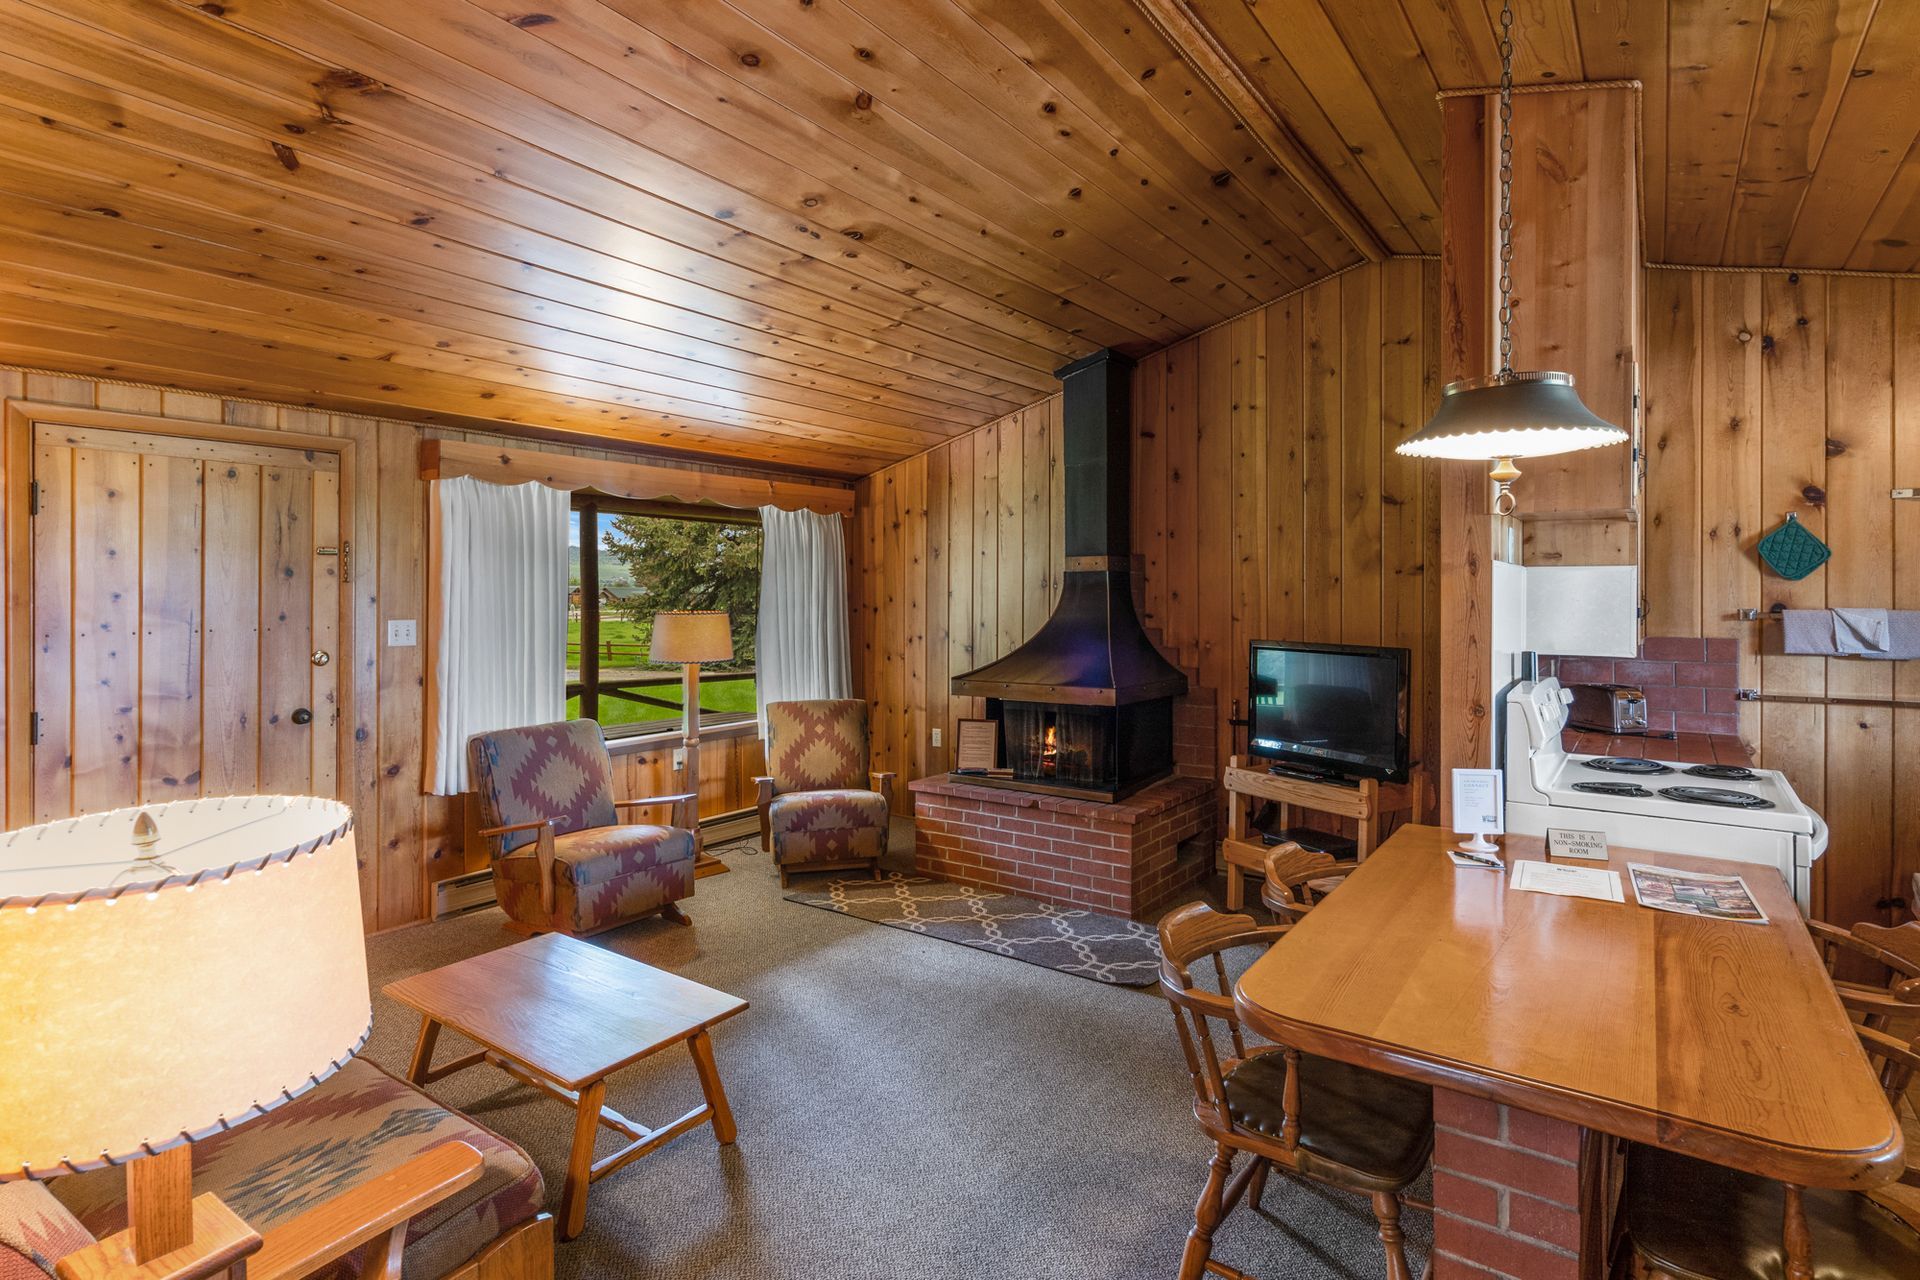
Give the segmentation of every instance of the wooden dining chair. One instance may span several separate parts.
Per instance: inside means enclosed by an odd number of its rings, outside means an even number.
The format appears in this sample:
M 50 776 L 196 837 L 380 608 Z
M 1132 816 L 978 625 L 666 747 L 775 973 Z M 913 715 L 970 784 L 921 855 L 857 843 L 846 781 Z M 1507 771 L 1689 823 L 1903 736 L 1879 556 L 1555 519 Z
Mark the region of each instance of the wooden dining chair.
M 1856 923 L 1849 931 L 1853 936 L 1920 969 L 1920 921 L 1908 921 L 1895 927 L 1869 922 Z
M 1861 923 L 1848 930 L 1824 922 L 1809 920 L 1806 924 L 1835 988 L 1845 996 L 1858 996 L 1850 1005 L 1866 1026 L 1906 1039 L 1920 1031 L 1920 960 L 1898 950 L 1909 940 L 1882 926 Z M 1868 981 L 1842 976 L 1850 971 L 1874 974 L 1876 980 Z M 1893 947 L 1883 945 L 1883 940 L 1893 942 Z M 1858 962 L 1848 965 L 1849 956 Z
M 1338 885 L 1341 879 L 1359 868 L 1356 862 L 1341 863 L 1324 851 L 1309 850 L 1289 840 L 1270 849 L 1266 856 L 1266 879 L 1262 891 L 1262 903 L 1281 921 L 1296 922 Z
M 1621 1206 L 1633 1280 L 1850 1280 L 1912 1280 L 1920 1275 L 1920 1203 L 1864 1192 L 1798 1187 L 1657 1148 L 1630 1145 Z M 1862 1024 L 1855 1029 L 1890 1101 L 1896 1106 L 1920 1070 L 1920 1043 L 1904 1041 Z M 1877 993 L 1842 993 L 1842 1000 L 1855 1014 L 1872 1011 Z M 1899 1183 L 1902 1188 L 1920 1188 L 1920 1165 L 1911 1151 Z
M 1198 903 L 1177 908 L 1159 923 L 1161 992 L 1171 1004 L 1195 1096 L 1194 1115 L 1216 1147 L 1183 1255 L 1178 1280 L 1198 1280 L 1204 1272 L 1244 1280 L 1244 1273 L 1211 1259 L 1213 1237 L 1220 1224 L 1244 1198 L 1257 1207 L 1270 1169 L 1276 1166 L 1302 1177 L 1371 1196 L 1390 1280 L 1412 1280 L 1400 1222 L 1403 1192 L 1427 1167 L 1434 1138 L 1430 1087 L 1275 1045 L 1248 1045 L 1234 1007 L 1224 954 L 1238 947 L 1267 947 L 1285 935 L 1291 924 L 1260 926 L 1249 916 L 1221 913 Z M 1224 1030 L 1231 1053 L 1223 1056 L 1214 1024 Z M 1235 1175 L 1231 1166 L 1242 1152 L 1252 1159 Z M 1211 977 L 1211 983 L 1194 981 L 1195 967 Z

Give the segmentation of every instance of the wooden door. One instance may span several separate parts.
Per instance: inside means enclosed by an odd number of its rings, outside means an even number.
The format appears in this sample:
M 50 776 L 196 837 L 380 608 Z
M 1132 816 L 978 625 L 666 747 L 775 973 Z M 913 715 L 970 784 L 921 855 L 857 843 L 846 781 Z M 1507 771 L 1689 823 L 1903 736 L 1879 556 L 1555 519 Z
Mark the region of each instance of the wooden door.
M 33 426 L 31 811 L 33 821 L 204 795 L 267 793 L 334 795 L 338 779 L 342 586 L 350 551 L 341 542 L 340 458 L 335 453 L 40 422 Z

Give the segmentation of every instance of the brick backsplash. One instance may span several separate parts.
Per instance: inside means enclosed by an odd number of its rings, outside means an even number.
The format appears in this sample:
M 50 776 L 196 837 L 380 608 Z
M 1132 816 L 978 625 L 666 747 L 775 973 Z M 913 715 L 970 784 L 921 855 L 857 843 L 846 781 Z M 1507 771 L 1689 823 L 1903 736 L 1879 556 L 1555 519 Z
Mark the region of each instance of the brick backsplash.
M 1557 676 L 1563 685 L 1605 683 L 1639 685 L 1647 695 L 1649 730 L 1715 734 L 1739 734 L 1740 728 L 1736 690 L 1738 686 L 1738 642 L 1732 638 L 1650 637 L 1643 641 L 1635 659 L 1574 656 L 1541 656 L 1542 674 Z

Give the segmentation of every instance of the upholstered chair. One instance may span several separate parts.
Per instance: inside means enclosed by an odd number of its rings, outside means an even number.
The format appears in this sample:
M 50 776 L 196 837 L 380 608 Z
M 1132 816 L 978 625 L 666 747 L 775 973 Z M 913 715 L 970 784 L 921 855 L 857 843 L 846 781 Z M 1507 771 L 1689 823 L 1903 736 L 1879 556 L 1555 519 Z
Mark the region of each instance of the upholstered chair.
M 792 872 L 870 868 L 875 879 L 881 876 L 879 861 L 887 848 L 894 773 L 869 771 L 868 708 L 864 700 L 842 699 L 776 702 L 766 705 L 768 776 L 756 778 L 762 844 L 773 855 L 784 888 Z
M 479 796 L 482 828 L 477 834 L 488 841 L 496 895 L 512 926 L 528 933 L 557 932 L 578 937 L 600 932 L 657 912 L 680 924 L 690 923 L 675 903 L 694 892 L 695 796 L 691 793 L 618 801 L 613 798 L 612 763 L 597 722 L 574 720 L 476 735 L 468 743 L 470 784 Z M 620 809 L 665 807 L 670 825 L 623 823 Z

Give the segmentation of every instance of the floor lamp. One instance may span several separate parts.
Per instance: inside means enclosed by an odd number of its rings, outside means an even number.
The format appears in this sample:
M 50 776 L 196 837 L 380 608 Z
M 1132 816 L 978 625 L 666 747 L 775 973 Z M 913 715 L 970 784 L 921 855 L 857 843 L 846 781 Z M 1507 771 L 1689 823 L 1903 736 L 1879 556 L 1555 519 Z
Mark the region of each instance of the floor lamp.
M 695 877 L 726 872 L 725 864 L 705 851 L 698 819 L 700 772 L 699 748 L 699 674 L 701 664 L 731 660 L 734 655 L 729 612 L 723 610 L 665 611 L 654 615 L 649 657 L 653 663 L 683 666 L 683 729 L 685 772 L 684 790 L 695 794 L 693 826 L 696 851 Z
M 261 1238 L 214 1195 L 192 1196 L 192 1144 L 270 1111 L 333 1074 L 366 1043 L 371 1017 L 352 822 L 347 806 L 325 799 L 253 796 L 173 802 L 148 809 L 124 809 L 15 830 L 0 837 L 0 1147 L 0 1180 L 37 1179 L 111 1166 L 126 1167 L 129 1228 L 61 1261 L 62 1276 L 164 1275 L 183 1279 L 225 1271 L 260 1248 Z

